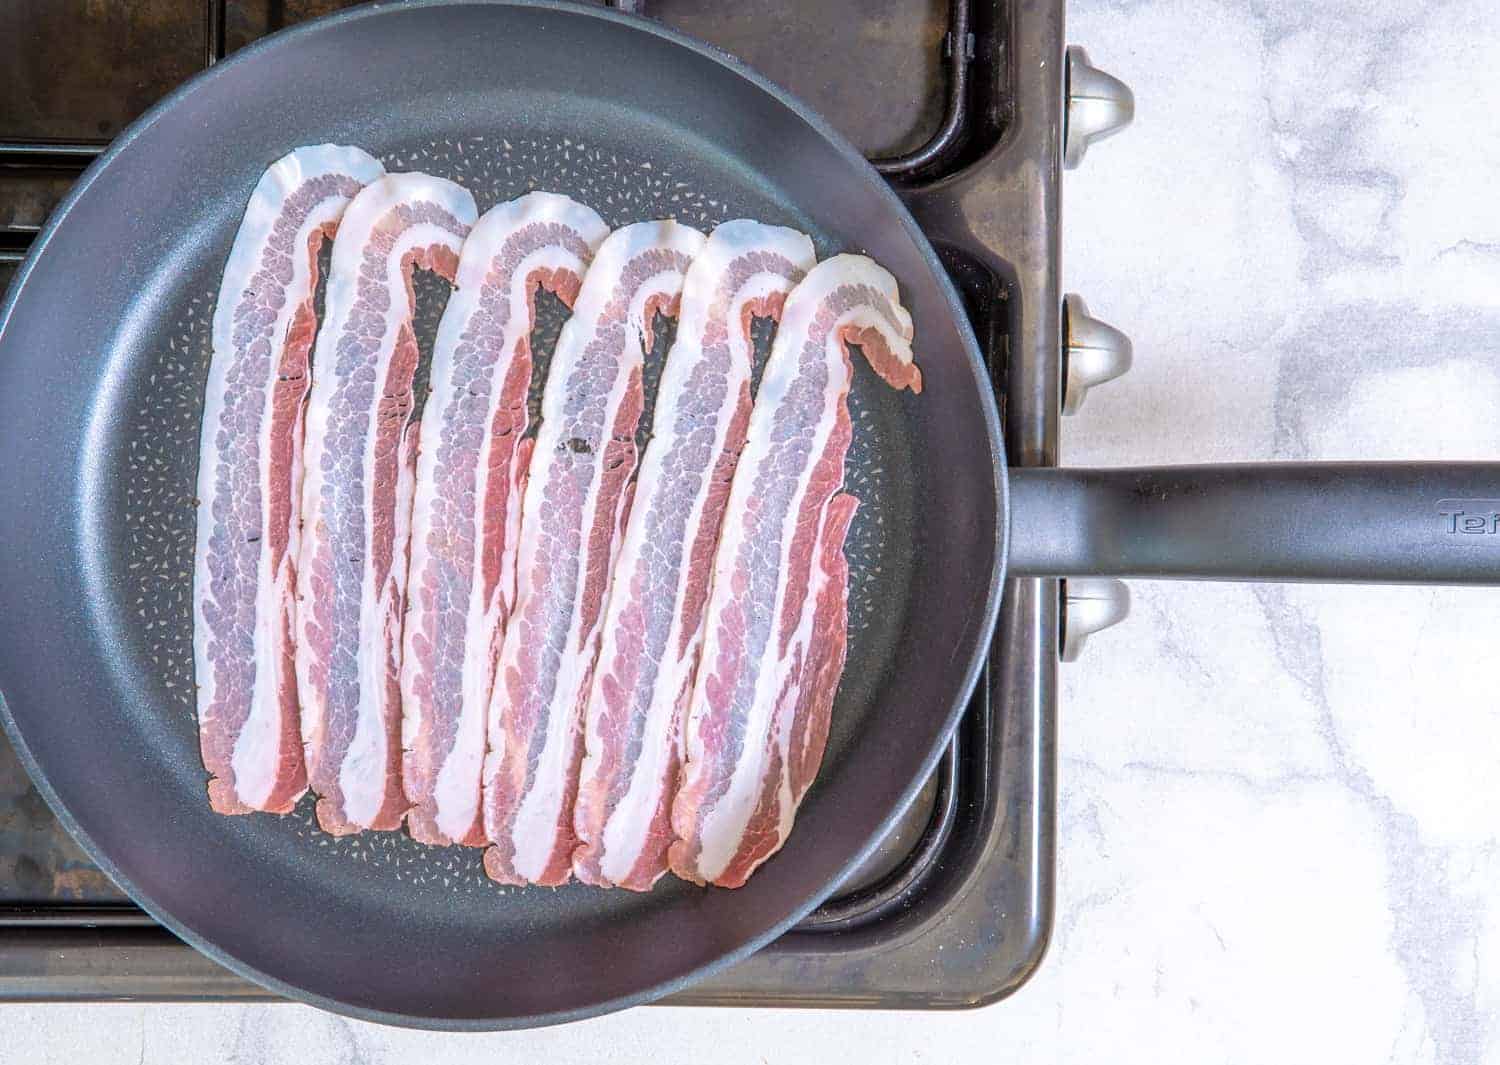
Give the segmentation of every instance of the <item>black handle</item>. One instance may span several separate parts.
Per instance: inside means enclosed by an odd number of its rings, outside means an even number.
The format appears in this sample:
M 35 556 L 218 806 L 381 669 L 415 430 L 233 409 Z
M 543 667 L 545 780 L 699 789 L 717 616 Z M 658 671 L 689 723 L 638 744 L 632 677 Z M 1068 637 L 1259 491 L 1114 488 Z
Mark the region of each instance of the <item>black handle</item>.
M 1300 463 L 1097 469 L 1012 468 L 1009 473 L 1011 495 L 1009 573 L 1015 576 L 1116 576 L 1224 580 L 1456 584 L 1500 584 L 1500 463 Z

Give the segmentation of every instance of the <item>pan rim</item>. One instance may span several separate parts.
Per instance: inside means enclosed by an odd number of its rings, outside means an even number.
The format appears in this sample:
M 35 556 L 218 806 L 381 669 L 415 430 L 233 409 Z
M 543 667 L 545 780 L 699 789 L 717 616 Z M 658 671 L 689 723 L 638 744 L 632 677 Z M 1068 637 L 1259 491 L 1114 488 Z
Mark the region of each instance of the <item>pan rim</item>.
M 1010 522 L 1008 475 L 998 405 L 963 302 L 929 241 L 901 199 L 858 150 L 813 109 L 729 53 L 647 18 L 570 0 L 411 0 L 395 6 L 372 5 L 349 9 L 268 35 L 189 78 L 131 123 L 89 167 L 48 218 L 0 305 L 0 350 L 14 310 L 34 269 L 72 210 L 116 158 L 200 86 L 289 42 L 358 21 L 430 7 L 501 7 L 541 9 L 606 21 L 680 46 L 766 93 L 821 137 L 887 202 L 935 280 L 946 302 L 974 377 L 991 457 L 997 508 L 991 572 L 973 649 L 963 667 L 960 691 L 914 777 L 880 823 L 841 868 L 767 929 L 708 962 L 634 992 L 564 1010 L 540 1014 L 499 1017 L 430 1016 L 355 1005 L 297 985 L 251 966 L 174 918 L 124 876 L 110 857 L 79 825 L 32 754 L 4 693 L 0 690 L 0 723 L 31 780 L 59 821 L 96 864 L 154 920 L 208 958 L 275 994 L 355 1019 L 412 1028 L 448 1031 L 514 1030 L 568 1023 L 656 1001 L 733 966 L 786 933 L 824 900 L 849 873 L 876 849 L 933 771 L 978 683 L 996 625 L 1005 577 Z

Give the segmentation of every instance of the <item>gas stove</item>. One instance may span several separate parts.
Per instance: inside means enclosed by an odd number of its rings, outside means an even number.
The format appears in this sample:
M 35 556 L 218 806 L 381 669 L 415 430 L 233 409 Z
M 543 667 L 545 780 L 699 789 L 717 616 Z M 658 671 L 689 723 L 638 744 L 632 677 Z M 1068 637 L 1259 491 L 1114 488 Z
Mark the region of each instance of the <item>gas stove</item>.
M 1015 465 L 1055 465 L 1061 416 L 1129 365 L 1130 342 L 1059 290 L 1060 175 L 1095 141 L 1130 121 L 1131 94 L 1063 40 L 1064 0 L 771 0 L 728 10 L 713 0 L 614 0 L 616 6 L 671 25 L 733 53 L 810 102 L 865 152 L 905 198 L 961 290 L 1000 398 L 1010 460 Z M 1055 741 L 1058 662 L 1076 657 L 1087 635 L 1123 617 L 1129 601 L 1118 581 L 1010 580 L 983 681 L 938 770 L 880 850 L 800 926 L 748 960 L 665 1001 L 677 1004 L 946 1008 L 982 1005 L 1018 988 L 1042 959 L 1052 921 L 1055 825 Z M 269 31 L 346 5 L 338 0 L 23 0 L 0 9 L 0 291 L 5 287 L 46 215 L 113 135 L 178 81 Z M 0 1000 L 117 999 L 225 1000 L 270 997 L 161 930 L 92 865 L 58 824 L 0 739 Z

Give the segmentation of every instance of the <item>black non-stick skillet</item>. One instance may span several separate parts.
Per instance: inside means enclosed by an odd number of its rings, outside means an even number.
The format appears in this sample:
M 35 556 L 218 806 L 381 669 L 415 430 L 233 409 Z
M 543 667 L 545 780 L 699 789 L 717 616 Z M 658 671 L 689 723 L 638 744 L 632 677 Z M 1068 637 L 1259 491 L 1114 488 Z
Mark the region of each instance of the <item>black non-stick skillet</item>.
M 8 625 L 0 656 L 6 728 L 42 792 L 99 864 L 160 921 L 209 955 L 278 992 L 361 1017 L 435 1027 L 494 1028 L 559 1022 L 652 999 L 751 952 L 793 924 L 872 848 L 930 770 L 973 685 L 998 607 L 1011 533 L 1010 572 L 1500 582 L 1500 465 L 1198 468 L 1146 471 L 1007 471 L 988 377 L 952 286 L 905 209 L 866 162 L 809 110 L 728 58 L 646 21 L 596 8 L 517 2 L 423 3 L 358 9 L 266 39 L 191 82 L 136 123 L 86 174 L 36 243 L 0 315 L 0 600 Z M 851 537 L 851 641 L 827 758 L 786 848 L 737 892 L 665 883 L 648 896 L 583 888 L 502 890 L 484 880 L 474 850 L 426 848 L 398 834 L 322 837 L 305 807 L 286 817 L 222 818 L 208 810 L 194 732 L 190 608 L 196 459 L 213 292 L 248 193 L 268 163 L 299 144 L 357 143 L 396 169 L 421 168 L 464 182 L 485 207 L 537 186 L 583 198 L 613 223 L 670 215 L 703 227 L 740 215 L 802 227 L 823 252 L 864 250 L 893 272 L 914 318 L 924 394 L 894 394 L 861 369 L 852 394 L 857 433 L 847 483 L 864 503 Z

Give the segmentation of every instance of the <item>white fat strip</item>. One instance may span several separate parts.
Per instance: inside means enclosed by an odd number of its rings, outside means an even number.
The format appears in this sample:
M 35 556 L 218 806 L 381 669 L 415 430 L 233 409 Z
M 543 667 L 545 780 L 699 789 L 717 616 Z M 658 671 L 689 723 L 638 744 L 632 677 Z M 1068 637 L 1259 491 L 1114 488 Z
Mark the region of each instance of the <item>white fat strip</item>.
M 572 319 L 565 325 L 554 354 L 543 399 L 541 427 L 537 437 L 523 515 L 538 506 L 559 445 L 572 428 L 564 423 L 565 386 L 608 306 L 625 266 L 638 255 L 658 247 L 697 254 L 705 238 L 694 229 L 671 222 L 646 222 L 617 229 L 600 247 L 577 299 Z M 541 874 L 556 845 L 559 818 L 569 786 L 568 765 L 574 730 L 581 727 L 580 693 L 592 662 L 581 653 L 565 653 L 543 725 L 546 731 L 533 785 L 519 805 L 512 832 L 515 870 L 529 879 Z M 644 342 L 641 330 L 645 306 L 652 296 L 674 297 L 680 292 L 682 274 L 670 270 L 652 277 L 635 292 L 626 318 L 625 349 L 618 364 L 600 433 L 607 434 L 634 368 L 643 363 Z M 601 477 L 595 476 L 583 509 L 591 529 L 597 521 L 618 522 L 618 514 L 597 514 Z M 518 573 L 531 574 L 535 557 L 535 536 L 527 536 L 523 526 Z M 567 648 L 579 647 L 580 605 L 575 597 Z M 491 715 L 491 748 L 503 750 L 503 739 L 497 742 L 492 733 L 504 729 L 497 715 Z M 577 595 L 582 596 L 586 559 L 580 557 Z M 508 654 L 500 666 L 502 672 L 512 656 Z
M 471 225 L 478 214 L 471 195 L 456 184 L 426 174 L 390 174 L 368 187 L 349 206 L 334 246 L 323 324 L 319 331 L 314 357 L 314 382 L 307 423 L 307 434 L 304 520 L 309 528 L 322 517 L 316 510 L 321 492 L 321 458 L 332 398 L 344 383 L 333 374 L 334 353 L 356 299 L 360 265 L 372 231 L 389 212 L 402 203 L 431 202 L 439 204 L 460 223 Z M 386 737 L 384 723 L 385 678 L 388 652 L 383 613 L 391 605 L 380 600 L 385 591 L 373 588 L 373 570 L 366 568 L 363 581 L 358 659 L 360 698 L 354 736 L 338 772 L 347 817 L 356 824 L 367 825 L 378 812 L 385 790 Z M 413 249 L 443 244 L 457 254 L 462 243 L 450 231 L 434 224 L 424 223 L 405 229 L 387 261 L 387 284 L 391 294 L 375 379 L 383 383 L 394 348 L 398 327 L 410 317 L 402 260 Z M 373 515 L 373 462 L 376 433 L 373 423 L 364 443 L 363 467 L 367 515 Z M 310 705 L 320 717 L 327 713 L 319 693 L 304 692 L 303 740 L 309 738 Z M 392 572 L 402 567 L 406 549 L 399 536 L 407 515 L 397 516 L 398 541 L 393 545 Z M 311 593 L 305 581 L 309 567 L 303 565 L 299 590 L 304 598 Z M 366 521 L 366 537 L 373 535 L 374 521 Z M 367 538 L 364 557 L 370 558 L 370 544 Z M 299 679 L 306 679 L 307 671 L 299 668 Z
M 431 397 L 424 412 L 423 431 L 429 445 L 420 452 L 413 522 L 412 574 L 422 573 L 428 563 L 427 529 L 431 524 L 432 488 L 436 476 L 437 446 L 453 386 L 454 353 L 479 305 L 483 285 L 507 240 L 518 230 L 537 223 L 559 222 L 578 234 L 592 253 L 608 234 L 608 228 L 593 210 L 564 196 L 535 191 L 494 208 L 479 219 L 465 243 L 459 265 L 456 289 L 445 310 L 434 347 Z M 468 606 L 461 709 L 454 745 L 437 773 L 433 792 L 438 829 L 453 839 L 467 831 L 479 809 L 481 772 L 485 751 L 485 718 L 493 675 L 493 654 L 501 610 L 509 603 L 484 601 L 479 577 L 484 546 L 483 515 L 476 515 L 472 562 L 474 578 Z M 492 401 L 477 459 L 474 499 L 479 507 L 487 497 L 491 439 L 487 429 L 512 363 L 514 347 L 531 324 L 526 314 L 531 275 L 539 270 L 566 270 L 584 277 L 588 265 L 570 250 L 554 243 L 524 256 L 511 276 L 509 329 L 491 371 L 490 390 Z M 415 682 L 415 655 L 406 656 L 413 669 L 403 669 L 403 736 L 410 747 L 421 729 L 421 703 L 409 694 Z M 520 507 L 518 502 L 509 509 L 499 594 L 508 598 L 514 587 L 514 559 Z M 408 619 L 408 632 L 417 629 Z
M 704 333 L 730 266 L 743 255 L 763 251 L 780 255 L 804 273 L 816 263 L 812 242 L 799 231 L 738 219 L 716 227 L 686 276 L 677 338 L 668 356 L 659 387 L 653 437 L 642 461 L 634 509 L 614 572 L 631 574 L 645 545 L 646 516 L 657 494 L 662 458 L 675 445 L 677 405 L 702 357 Z M 682 606 L 688 579 L 692 543 L 702 523 L 713 481 L 704 477 L 683 533 L 683 559 L 674 591 L 676 606 L 643 730 L 640 756 L 631 768 L 629 788 L 603 826 L 601 872 L 611 883 L 627 878 L 641 855 L 662 793 L 662 778 L 672 752 L 671 733 L 676 719 L 679 694 L 690 681 L 701 642 L 701 627 L 682 656 L 676 652 L 682 641 Z M 787 293 L 792 285 L 780 273 L 760 272 L 749 276 L 722 306 L 732 364 L 725 403 L 720 407 L 710 462 L 717 462 L 724 446 L 742 387 L 751 377 L 754 340 L 740 328 L 744 308 L 770 295 Z M 612 585 L 599 662 L 613 661 L 616 633 L 623 624 L 618 615 L 631 600 L 627 592 Z M 590 715 L 584 780 L 595 774 L 605 751 L 597 716 Z
M 699 871 L 710 881 L 722 873 L 738 849 L 759 797 L 771 748 L 768 739 L 780 686 L 785 664 L 779 660 L 777 645 L 787 586 L 785 576 L 790 570 L 790 551 L 812 467 L 821 459 L 834 425 L 837 408 L 848 389 L 849 377 L 841 371 L 842 359 L 830 360 L 829 382 L 824 391 L 823 411 L 807 469 L 801 472 L 799 488 L 782 522 L 779 573 L 769 639 L 756 668 L 760 677 L 754 701 L 744 727 L 745 743 L 725 794 L 703 815 Z M 770 453 L 768 438 L 789 379 L 778 381 L 781 389 L 764 408 L 758 400 L 752 416 L 741 467 L 747 474 L 758 469 Z M 752 478 L 736 479 L 725 515 L 742 514 Z M 731 543 L 727 521 L 721 544 Z M 766 396 L 766 382 L 763 378 L 760 396 Z M 734 539 L 736 547 L 744 541 L 742 535 Z M 744 493 L 733 491 L 744 484 Z
M 195 662 L 200 707 L 211 707 L 216 691 L 215 671 L 208 657 L 208 632 L 200 611 L 209 583 L 207 543 L 214 530 L 211 517 L 217 493 L 218 449 L 215 439 L 224 408 L 226 377 L 233 355 L 233 316 L 260 265 L 269 237 L 288 197 L 307 182 L 327 174 L 345 174 L 364 184 L 379 178 L 384 170 L 376 160 L 357 148 L 318 144 L 294 150 L 268 168 L 253 191 L 226 264 L 212 326 L 212 357 L 206 395 L 199 463 L 197 543 L 195 570 Z M 269 537 L 263 535 L 257 585 L 254 685 L 248 717 L 235 743 L 231 759 L 237 793 L 246 806 L 263 805 L 275 783 L 281 715 L 278 692 L 282 662 L 273 652 L 277 629 L 293 606 L 293 593 L 283 573 L 270 573 Z M 273 328 L 273 361 L 278 360 L 300 301 L 294 297 L 310 287 L 307 245 L 313 231 L 340 220 L 349 201 L 345 196 L 333 196 L 316 205 L 298 232 L 292 253 L 293 277 Z M 273 388 L 268 388 L 258 447 L 263 501 L 269 497 L 269 450 Z M 286 560 L 295 560 L 297 548 L 297 500 L 295 496 Z M 292 492 L 297 492 L 300 457 L 293 449 Z
M 700 873 L 710 881 L 722 873 L 737 852 L 759 796 L 769 754 L 770 726 L 783 670 L 777 648 L 793 534 L 812 468 L 823 454 L 850 381 L 837 335 L 847 325 L 878 328 L 898 360 L 911 362 L 911 318 L 900 304 L 895 279 L 870 259 L 855 255 L 838 255 L 816 266 L 789 297 L 752 413 L 746 446 L 731 491 L 715 567 L 704 656 L 716 655 L 716 636 L 712 623 L 722 610 L 721 592 L 745 538 L 742 520 L 757 472 L 771 456 L 770 432 L 797 372 L 799 355 L 823 302 L 839 287 L 849 284 L 865 284 L 884 294 L 900 327 L 898 332 L 875 310 L 863 305 L 842 313 L 827 336 L 826 357 L 830 371 L 815 444 L 796 497 L 783 521 L 778 583 L 770 636 L 757 667 L 757 695 L 745 724 L 743 750 L 723 797 L 700 815 L 701 852 L 698 863 Z M 701 762 L 706 758 L 701 736 L 704 671 L 700 671 L 687 730 L 688 761 Z M 792 814 L 788 766 L 783 758 L 779 831 L 784 841 Z M 815 582 L 810 579 L 804 613 L 815 610 Z M 774 741 L 784 749 L 788 738 L 779 736 Z
M 374 819 L 384 798 L 388 735 L 386 725 L 388 646 L 399 647 L 399 603 L 390 602 L 391 588 L 376 588 L 373 569 L 366 565 L 363 576 L 360 630 L 363 637 L 358 652 L 360 699 L 354 735 L 338 775 L 347 817 L 364 826 Z M 388 283 L 393 296 L 387 315 L 386 335 L 377 380 L 383 382 L 400 325 L 410 317 L 401 261 L 410 250 L 443 243 L 457 253 L 461 245 L 447 229 L 425 223 L 406 230 L 388 261 Z M 410 506 L 410 495 L 397 492 L 394 540 L 392 558 L 392 575 L 404 588 L 405 531 L 409 529 L 408 512 L 403 514 L 403 503 Z M 450 193 L 446 199 L 434 196 L 425 181 L 410 193 L 410 199 L 432 199 L 444 204 L 459 221 L 472 221 L 476 214 L 471 197 L 465 205 Z M 367 516 L 373 515 L 375 480 L 373 473 L 377 434 L 372 429 L 365 442 L 365 508 Z M 369 635 L 382 632 L 393 619 L 398 633 L 388 640 L 372 641 Z M 374 521 L 366 521 L 365 558 L 372 557 Z M 404 177 L 427 177 L 423 175 L 400 175 Z

